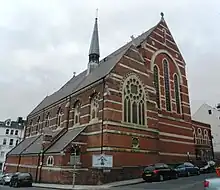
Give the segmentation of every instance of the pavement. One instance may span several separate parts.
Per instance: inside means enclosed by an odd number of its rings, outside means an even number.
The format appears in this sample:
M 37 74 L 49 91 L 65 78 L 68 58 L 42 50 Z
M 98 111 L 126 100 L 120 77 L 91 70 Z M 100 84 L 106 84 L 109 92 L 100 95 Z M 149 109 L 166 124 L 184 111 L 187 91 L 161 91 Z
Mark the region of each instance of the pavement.
M 75 189 L 94 190 L 102 189 L 119 190 L 145 190 L 143 189 L 150 190 L 192 190 L 190 189 L 197 190 L 202 190 L 203 188 L 203 181 L 207 178 L 211 178 L 216 177 L 215 173 L 211 174 L 203 174 L 199 176 L 197 176 L 185 177 L 174 180 L 170 180 L 162 182 L 147 183 L 142 181 L 141 179 L 130 180 L 126 181 L 116 182 L 104 185 L 96 186 L 75 186 Z M 66 187 L 65 189 L 72 189 L 72 185 L 68 187 L 64 185 L 53 185 L 55 186 L 50 185 L 42 187 L 37 184 L 32 184 L 35 186 L 31 188 L 30 187 L 24 188 L 22 187 L 18 189 L 21 190 L 35 190 L 56 189 L 62 189 Z M 9 190 L 14 189 L 7 186 L 0 186 L 0 190 Z

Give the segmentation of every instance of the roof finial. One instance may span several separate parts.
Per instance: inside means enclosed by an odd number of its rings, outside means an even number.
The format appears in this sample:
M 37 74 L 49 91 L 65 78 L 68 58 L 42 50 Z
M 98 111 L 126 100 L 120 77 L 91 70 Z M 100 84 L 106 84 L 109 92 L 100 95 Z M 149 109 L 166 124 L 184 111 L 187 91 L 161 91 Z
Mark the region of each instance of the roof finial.
M 162 11 L 160 14 L 161 16 L 162 21 L 164 18 L 164 13 Z

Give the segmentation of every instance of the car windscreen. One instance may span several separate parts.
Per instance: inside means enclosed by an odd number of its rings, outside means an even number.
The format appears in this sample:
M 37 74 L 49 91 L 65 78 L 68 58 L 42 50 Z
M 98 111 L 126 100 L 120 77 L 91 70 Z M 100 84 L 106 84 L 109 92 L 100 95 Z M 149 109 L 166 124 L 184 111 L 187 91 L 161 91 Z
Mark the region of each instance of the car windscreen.
M 20 173 L 19 175 L 18 173 L 18 178 L 25 179 L 23 178 L 27 179 L 30 179 L 31 177 L 32 176 L 28 173 Z
M 144 171 L 152 171 L 156 168 L 153 166 L 148 166 L 144 168 Z

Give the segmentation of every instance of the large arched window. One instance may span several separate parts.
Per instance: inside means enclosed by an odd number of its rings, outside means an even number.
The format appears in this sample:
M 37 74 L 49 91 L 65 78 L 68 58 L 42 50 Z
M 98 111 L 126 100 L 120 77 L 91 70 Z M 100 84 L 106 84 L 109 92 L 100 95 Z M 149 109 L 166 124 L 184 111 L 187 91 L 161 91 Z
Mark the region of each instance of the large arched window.
M 139 80 L 135 75 L 130 75 L 125 81 L 123 87 L 123 112 L 124 121 L 130 123 L 138 124 L 141 125 L 145 125 L 145 95 L 144 90 L 142 84 Z
M 97 95 L 93 95 L 91 98 L 90 111 L 90 120 L 98 119 L 99 104 L 99 100 Z
M 156 98 L 158 108 L 160 108 L 160 84 L 159 80 L 160 82 L 159 77 L 159 71 L 157 66 L 155 64 L 154 69 L 154 84 L 156 92 L 156 96 L 157 100 Z
M 179 115 L 181 112 L 181 106 L 180 103 L 181 105 L 180 98 L 180 88 L 179 84 L 180 86 L 179 79 L 179 78 L 177 74 L 175 74 L 174 77 L 174 88 L 175 94 L 176 106 L 176 110 Z
M 80 101 L 76 101 L 73 107 L 73 122 L 74 120 L 73 124 L 75 124 L 73 125 L 80 124 L 80 104 L 81 106 Z
M 163 60 L 164 77 L 164 79 L 165 92 L 166 104 L 166 109 L 167 111 L 171 111 L 171 104 L 170 91 L 170 87 L 169 72 L 169 67 L 168 63 L 166 59 Z

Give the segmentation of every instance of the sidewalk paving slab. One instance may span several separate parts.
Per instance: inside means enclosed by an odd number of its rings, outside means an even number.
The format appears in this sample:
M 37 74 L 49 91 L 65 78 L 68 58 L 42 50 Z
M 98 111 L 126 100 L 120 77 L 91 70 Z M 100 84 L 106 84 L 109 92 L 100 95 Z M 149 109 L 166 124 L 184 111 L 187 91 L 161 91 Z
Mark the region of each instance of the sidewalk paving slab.
M 106 189 L 111 188 L 109 187 L 114 187 L 130 185 L 141 183 L 145 182 L 142 180 L 144 179 L 138 178 L 139 179 L 134 179 L 121 181 L 115 182 L 110 183 L 101 185 L 75 185 L 73 189 L 72 185 L 53 184 L 39 183 L 33 183 L 33 186 L 36 187 L 51 189 L 63 189 L 68 190 L 77 189 L 82 190 L 84 189 L 89 190 Z

